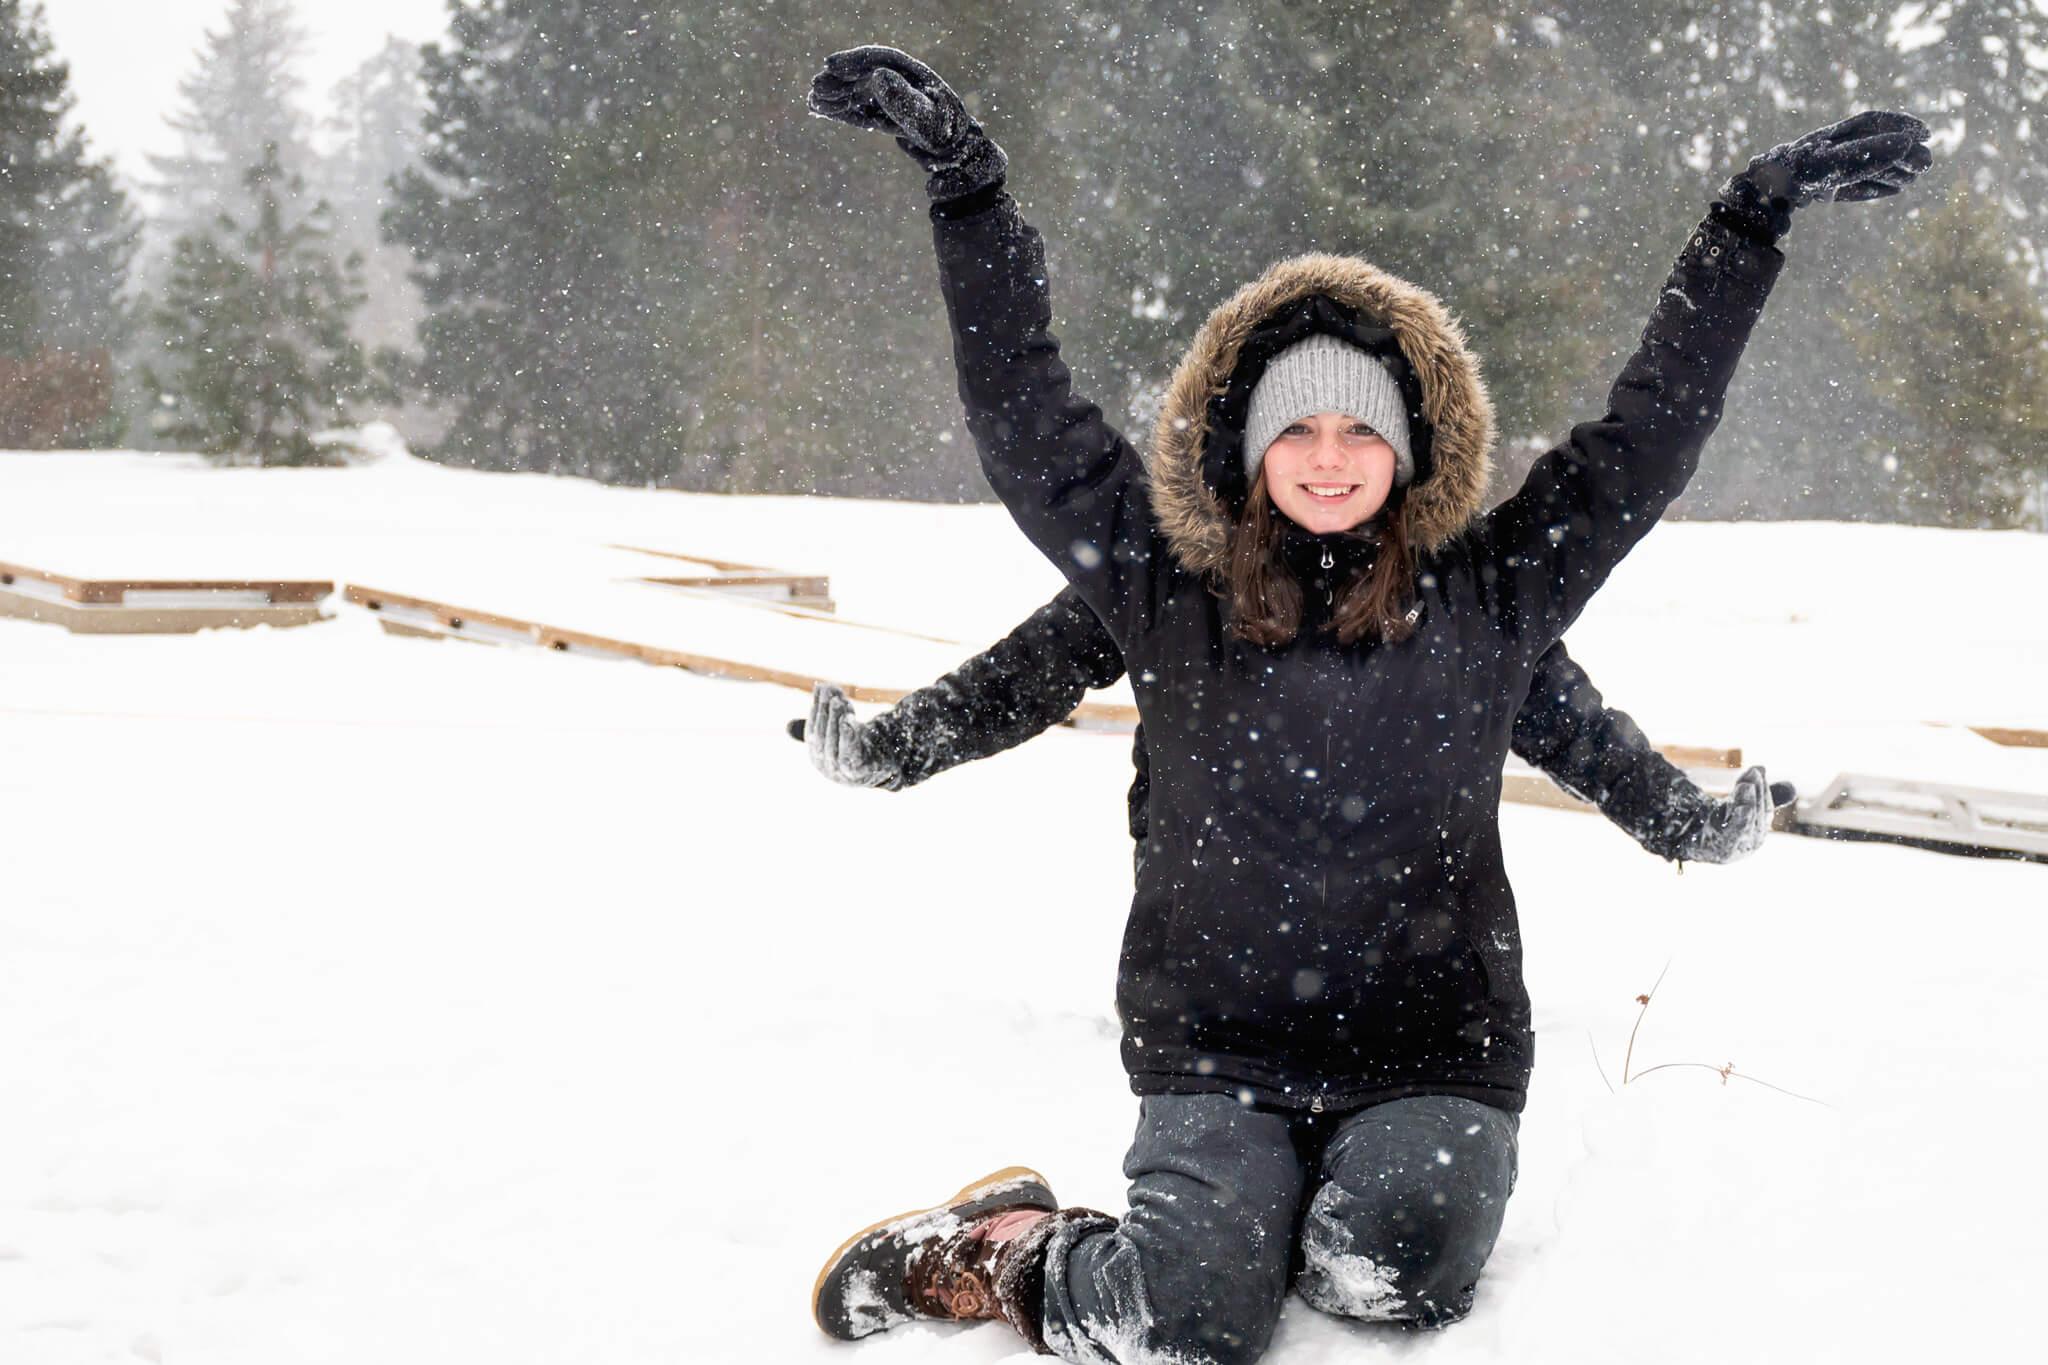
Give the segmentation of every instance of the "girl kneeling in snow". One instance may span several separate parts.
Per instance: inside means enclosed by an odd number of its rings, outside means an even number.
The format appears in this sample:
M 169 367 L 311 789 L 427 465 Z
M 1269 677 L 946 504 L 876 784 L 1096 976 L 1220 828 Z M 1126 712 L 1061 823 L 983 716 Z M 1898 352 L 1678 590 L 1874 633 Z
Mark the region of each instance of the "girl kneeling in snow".
M 1308 1304 L 1349 1317 L 1439 1326 L 1463 1316 L 1502 1223 L 1533 1050 L 1518 928 L 1496 826 L 1502 763 L 1536 663 L 1686 484 L 1783 258 L 1774 246 L 1800 204 L 1893 194 L 1929 163 L 1924 125 L 1904 114 L 1866 113 L 1769 152 L 1729 182 L 1685 246 L 1601 419 L 1575 427 L 1502 506 L 1481 514 L 1495 423 L 1476 362 L 1435 297 L 1356 258 L 1316 254 L 1279 263 L 1211 314 L 1178 370 L 1146 463 L 1094 406 L 1074 396 L 1053 335 L 1042 243 L 1003 188 L 1006 160 L 941 79 L 906 54 L 873 46 L 833 55 L 810 91 L 815 113 L 893 135 L 925 167 L 960 389 L 987 478 L 1027 535 L 1062 569 L 1127 661 L 1151 754 L 1148 848 L 1125 935 L 1117 982 L 1123 1059 L 1141 1103 L 1124 1218 L 1058 1205 L 1037 1173 L 1014 1167 L 848 1239 L 818 1277 L 813 1310 L 826 1333 L 851 1339 L 915 1319 L 1003 1318 L 1037 1348 L 1074 1361 L 1253 1361 L 1265 1350 L 1290 1282 Z

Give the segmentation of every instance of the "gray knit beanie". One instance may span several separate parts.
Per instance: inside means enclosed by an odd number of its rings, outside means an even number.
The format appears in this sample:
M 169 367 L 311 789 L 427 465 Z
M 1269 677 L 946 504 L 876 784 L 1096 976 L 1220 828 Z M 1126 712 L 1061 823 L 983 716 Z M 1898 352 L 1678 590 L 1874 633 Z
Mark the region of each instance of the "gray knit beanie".
M 1293 422 L 1321 412 L 1339 413 L 1365 422 L 1393 448 L 1396 458 L 1394 486 L 1403 488 L 1413 480 L 1414 469 L 1406 407 L 1396 382 L 1381 360 L 1336 336 L 1320 333 L 1287 348 L 1271 361 L 1252 392 L 1244 436 L 1244 460 L 1247 483 L 1255 481 L 1268 446 Z

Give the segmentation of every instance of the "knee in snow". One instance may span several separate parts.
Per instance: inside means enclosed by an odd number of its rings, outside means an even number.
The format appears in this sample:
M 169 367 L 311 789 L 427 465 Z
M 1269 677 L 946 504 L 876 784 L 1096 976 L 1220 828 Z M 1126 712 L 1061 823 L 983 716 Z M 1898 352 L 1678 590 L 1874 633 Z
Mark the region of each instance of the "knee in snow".
M 1439 1327 L 1469 1311 L 1475 1267 L 1468 1264 L 1467 1237 L 1450 1199 L 1423 1190 L 1406 1199 L 1362 1199 L 1334 1181 L 1316 1192 L 1303 1223 L 1301 1238 L 1302 1268 L 1294 1286 L 1305 1302 L 1325 1312 L 1363 1321 L 1408 1322 Z

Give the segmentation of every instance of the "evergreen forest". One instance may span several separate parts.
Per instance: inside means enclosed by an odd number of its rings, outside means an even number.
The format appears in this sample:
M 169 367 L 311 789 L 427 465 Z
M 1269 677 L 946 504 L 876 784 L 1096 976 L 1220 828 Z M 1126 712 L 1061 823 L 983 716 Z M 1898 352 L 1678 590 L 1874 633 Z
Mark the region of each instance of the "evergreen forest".
M 1139 440 L 1180 352 L 1208 310 L 1277 257 L 1312 249 L 1358 253 L 1439 293 L 1467 327 L 1501 411 L 1500 489 L 1602 400 L 1684 235 L 1725 177 L 1768 147 L 1865 107 L 1909 109 L 1936 128 L 1937 165 L 1904 200 L 1802 216 L 1785 247 L 1791 260 L 1680 515 L 2042 527 L 2048 514 L 2048 339 L 2041 272 L 2048 171 L 2037 111 L 2048 91 L 2048 21 L 2029 0 L 1787 5 L 1766 0 L 1585 0 L 1555 9 L 1502 3 L 1264 0 L 447 0 L 447 36 L 422 48 L 394 40 L 330 91 L 305 84 L 306 31 L 290 0 L 226 0 L 165 116 L 181 150 L 150 158 L 148 183 L 125 183 L 94 150 L 38 5 L 0 0 L 0 445 L 203 449 L 226 461 L 297 464 L 323 457 L 314 432 L 373 418 L 393 421 L 422 455 L 454 464 L 683 489 L 969 501 L 988 497 L 959 414 L 918 169 L 888 143 L 806 115 L 805 86 L 827 52 L 876 40 L 913 51 L 949 79 L 1010 158 L 1009 187 L 1048 240 L 1058 332 L 1078 386 Z

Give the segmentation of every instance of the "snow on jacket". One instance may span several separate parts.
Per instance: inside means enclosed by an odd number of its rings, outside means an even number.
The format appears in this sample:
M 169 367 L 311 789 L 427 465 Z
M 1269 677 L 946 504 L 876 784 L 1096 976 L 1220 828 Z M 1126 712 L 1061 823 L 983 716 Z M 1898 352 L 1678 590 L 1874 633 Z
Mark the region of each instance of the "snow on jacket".
M 911 787 L 950 768 L 1009 750 L 1067 719 L 1089 690 L 1110 686 L 1126 672 L 1114 640 L 1070 585 L 992 646 L 931 684 L 909 694 L 870 723 L 869 734 L 902 775 L 892 788 Z M 1675 861 L 1713 801 L 1653 747 L 1630 716 L 1605 705 L 1602 694 L 1559 642 L 1539 659 L 1529 693 L 1513 721 L 1511 751 L 1602 812 L 1652 854 Z M 1134 777 L 1126 798 L 1131 839 L 1146 841 L 1149 767 L 1142 724 L 1133 736 Z
M 1357 259 L 1317 254 L 1280 263 L 1223 305 L 1205 323 L 1177 374 L 1153 439 L 1153 467 L 1073 389 L 1052 334 L 1043 242 L 1000 187 L 933 206 L 934 229 L 961 393 L 987 478 L 1028 537 L 1055 562 L 1116 641 L 1132 677 L 1152 765 L 1148 839 L 1117 971 L 1123 1061 L 1138 1094 L 1219 1091 L 1286 1108 L 1344 1108 L 1419 1093 L 1450 1093 L 1519 1111 L 1534 1053 L 1518 923 L 1502 861 L 1496 811 L 1511 728 L 1541 658 L 1688 480 L 1783 256 L 1708 218 L 1689 238 L 1600 420 L 1577 425 L 1504 504 L 1479 516 L 1494 433 L 1487 391 L 1454 323 L 1434 297 Z M 1418 556 L 1419 626 L 1406 641 L 1343 646 L 1326 630 L 1316 583 L 1298 638 L 1282 649 L 1234 640 L 1215 580 L 1241 484 L 1242 407 L 1262 358 L 1315 329 L 1397 347 L 1421 385 L 1408 521 Z M 1300 537 L 1286 545 L 1290 564 L 1307 581 L 1328 549 L 1338 578 L 1359 571 L 1371 551 L 1358 536 Z

